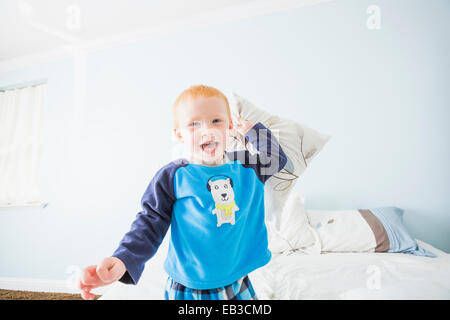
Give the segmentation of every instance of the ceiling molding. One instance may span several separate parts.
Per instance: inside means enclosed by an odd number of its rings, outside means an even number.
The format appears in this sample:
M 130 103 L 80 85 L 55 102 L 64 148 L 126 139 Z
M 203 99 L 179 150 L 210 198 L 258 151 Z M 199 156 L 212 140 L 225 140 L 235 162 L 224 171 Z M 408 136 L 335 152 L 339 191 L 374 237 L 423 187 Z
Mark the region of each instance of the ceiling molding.
M 53 61 L 72 57 L 80 52 L 86 53 L 118 46 L 139 41 L 150 39 L 154 37 L 167 35 L 182 31 L 190 30 L 216 24 L 284 11 L 295 8 L 315 5 L 334 1 L 336 0 L 258 0 L 250 2 L 231 6 L 215 10 L 211 10 L 195 15 L 158 25 L 129 32 L 103 37 L 89 41 L 79 41 L 67 44 L 48 51 L 29 54 L 1 61 L 0 62 L 0 73 L 11 71 Z

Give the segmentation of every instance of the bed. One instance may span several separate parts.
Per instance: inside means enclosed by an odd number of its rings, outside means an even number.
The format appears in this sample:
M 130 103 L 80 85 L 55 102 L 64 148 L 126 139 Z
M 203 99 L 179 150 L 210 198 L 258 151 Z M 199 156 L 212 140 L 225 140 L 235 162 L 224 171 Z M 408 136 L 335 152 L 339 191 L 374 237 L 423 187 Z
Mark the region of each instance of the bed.
M 329 253 L 314 255 L 300 253 L 282 254 L 275 255 L 268 265 L 253 272 L 250 276 L 256 291 L 260 299 L 283 299 L 287 300 L 298 299 L 362 299 L 366 300 L 379 299 L 450 299 L 450 255 L 419 240 L 415 240 L 423 247 L 434 253 L 438 257 L 432 258 L 399 253 Z

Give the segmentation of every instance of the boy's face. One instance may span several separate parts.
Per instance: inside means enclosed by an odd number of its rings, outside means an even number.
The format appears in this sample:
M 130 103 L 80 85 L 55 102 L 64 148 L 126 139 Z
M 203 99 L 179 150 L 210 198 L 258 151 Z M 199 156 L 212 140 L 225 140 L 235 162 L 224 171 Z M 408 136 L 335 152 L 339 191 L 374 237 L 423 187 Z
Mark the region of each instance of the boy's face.
M 174 133 L 179 141 L 185 144 L 192 158 L 201 162 L 211 164 L 222 161 L 225 148 L 227 144 L 228 130 L 232 128 L 232 124 L 228 116 L 226 104 L 224 100 L 218 97 L 211 97 L 207 98 L 201 97 L 186 101 L 178 106 L 176 112 L 178 119 L 178 128 L 174 129 Z

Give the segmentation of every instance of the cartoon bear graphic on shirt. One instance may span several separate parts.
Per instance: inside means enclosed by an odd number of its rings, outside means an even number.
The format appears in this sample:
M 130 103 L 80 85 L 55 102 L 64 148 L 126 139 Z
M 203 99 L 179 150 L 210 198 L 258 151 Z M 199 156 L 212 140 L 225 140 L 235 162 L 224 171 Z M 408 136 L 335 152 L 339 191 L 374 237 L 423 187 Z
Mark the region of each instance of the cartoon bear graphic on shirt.
M 223 178 L 214 180 L 213 182 L 211 178 L 207 181 L 207 188 L 210 192 L 212 196 L 215 203 L 215 207 L 211 212 L 216 215 L 217 219 L 217 227 L 219 227 L 225 223 L 235 224 L 235 212 L 239 210 L 239 209 L 235 202 L 235 197 L 233 187 L 233 183 L 230 177 L 224 177 Z

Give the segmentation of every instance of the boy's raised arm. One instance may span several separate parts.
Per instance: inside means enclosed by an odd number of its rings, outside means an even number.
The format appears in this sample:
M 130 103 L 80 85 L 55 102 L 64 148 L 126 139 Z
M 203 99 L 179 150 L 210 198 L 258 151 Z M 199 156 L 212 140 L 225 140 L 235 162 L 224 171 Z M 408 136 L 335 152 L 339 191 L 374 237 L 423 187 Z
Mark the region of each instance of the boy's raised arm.
M 260 180 L 264 183 L 272 176 L 283 169 L 287 162 L 287 157 L 278 141 L 271 130 L 266 127 L 260 122 L 252 125 L 244 134 L 245 139 L 255 147 L 258 151 L 258 153 L 253 155 L 246 151 L 235 151 L 231 153 L 227 153 L 229 157 L 240 160 L 245 167 L 249 167 L 254 169 Z

